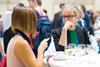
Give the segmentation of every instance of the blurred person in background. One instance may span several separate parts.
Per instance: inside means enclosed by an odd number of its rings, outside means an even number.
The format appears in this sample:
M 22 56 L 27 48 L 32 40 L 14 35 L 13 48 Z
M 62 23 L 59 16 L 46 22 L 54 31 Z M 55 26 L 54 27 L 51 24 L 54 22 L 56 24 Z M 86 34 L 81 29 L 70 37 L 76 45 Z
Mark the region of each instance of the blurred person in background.
M 93 35 L 94 37 L 94 32 L 93 27 L 95 20 L 95 13 L 93 9 L 89 9 L 88 12 L 90 15 L 90 31 L 89 35 Z
M 3 37 L 3 22 L 2 15 L 0 15 L 0 37 Z
M 11 25 L 11 20 L 12 10 L 8 10 L 4 13 L 3 18 L 3 29 L 4 27 L 3 32 L 5 32 Z
M 52 24 L 52 29 L 55 29 L 61 27 L 63 19 L 62 20 L 61 12 L 65 6 L 65 4 L 64 3 L 60 3 L 59 7 L 60 9 L 60 11 L 55 14 L 54 17 Z
M 78 18 L 77 16 L 77 21 L 80 27 L 80 28 L 84 28 L 87 33 L 88 33 L 87 26 L 87 25 L 84 19 L 84 14 L 82 8 L 80 6 L 76 6 L 78 7 L 74 7 L 76 8 L 78 13 L 77 14 Z
M 8 43 L 10 39 L 14 36 L 12 31 L 10 27 L 11 27 L 11 20 L 12 10 L 9 10 L 5 12 L 3 16 L 3 38 L 4 50 L 6 54 L 6 52 Z
M 3 20 L 4 28 L 3 32 L 4 31 L 3 38 L 4 50 L 6 54 L 7 51 L 7 47 L 9 42 L 11 38 L 15 35 L 11 28 L 11 20 L 12 10 L 10 10 L 6 12 L 5 13 L 3 16 Z M 15 6 L 21 6 L 25 7 L 26 6 L 22 3 L 19 3 Z
M 1 61 L 4 54 L 3 46 L 2 43 L 3 31 L 3 24 L 2 15 L 0 15 L 0 61 Z
M 82 4 L 81 7 L 83 9 L 84 15 L 84 19 L 87 25 L 87 28 L 89 34 L 90 32 L 90 15 L 86 9 L 85 5 Z
M 4 52 L 3 47 L 0 39 L 0 61 L 1 61 L 5 53 Z
M 33 41 L 35 49 L 32 50 L 34 51 L 36 56 L 37 56 L 37 49 L 41 41 L 45 38 L 46 38 L 50 37 L 51 31 L 51 23 L 48 16 L 43 10 L 41 7 L 42 3 L 42 1 L 40 0 L 28 0 L 30 8 L 31 7 L 34 11 L 35 9 L 35 11 L 37 18 L 37 35 L 35 39 L 33 39 Z M 48 42 L 48 46 L 50 44 L 51 38 L 50 38 Z

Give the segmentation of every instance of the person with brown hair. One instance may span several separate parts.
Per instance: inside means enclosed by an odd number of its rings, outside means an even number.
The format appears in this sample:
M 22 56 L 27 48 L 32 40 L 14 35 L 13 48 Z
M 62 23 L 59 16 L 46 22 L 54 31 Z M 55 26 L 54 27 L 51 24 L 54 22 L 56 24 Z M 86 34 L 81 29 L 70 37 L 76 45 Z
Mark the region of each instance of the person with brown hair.
M 11 38 L 15 35 L 11 28 L 11 20 L 12 10 L 10 10 L 6 12 L 3 17 L 3 25 L 4 29 L 3 30 L 3 38 L 4 50 L 6 54 L 7 51 L 7 47 L 9 42 Z M 19 6 L 23 7 L 27 7 L 22 3 L 17 3 L 19 4 L 15 5 L 21 7 Z
M 16 6 L 18 7 L 14 7 L 12 14 L 12 19 L 11 28 L 12 30 L 15 34 L 15 36 L 11 38 L 11 39 L 8 45 L 7 52 L 7 67 L 43 67 L 43 53 L 46 48 L 47 48 L 47 44 L 48 38 L 43 40 L 40 44 L 38 48 L 38 54 L 37 59 L 34 54 L 34 53 L 29 45 L 30 44 L 29 35 L 33 33 L 33 34 L 35 38 L 35 32 L 34 34 L 36 27 L 36 22 L 37 20 L 35 12 L 30 8 L 24 7 L 20 7 Z

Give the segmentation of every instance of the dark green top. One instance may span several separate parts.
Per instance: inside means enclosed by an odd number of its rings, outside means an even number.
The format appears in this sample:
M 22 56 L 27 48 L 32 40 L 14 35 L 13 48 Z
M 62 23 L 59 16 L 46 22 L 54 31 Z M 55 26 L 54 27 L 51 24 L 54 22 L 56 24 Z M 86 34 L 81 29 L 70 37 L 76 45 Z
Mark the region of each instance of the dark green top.
M 77 43 L 78 42 L 76 32 L 75 30 L 69 30 L 70 38 L 70 43 L 72 44 L 73 48 Z

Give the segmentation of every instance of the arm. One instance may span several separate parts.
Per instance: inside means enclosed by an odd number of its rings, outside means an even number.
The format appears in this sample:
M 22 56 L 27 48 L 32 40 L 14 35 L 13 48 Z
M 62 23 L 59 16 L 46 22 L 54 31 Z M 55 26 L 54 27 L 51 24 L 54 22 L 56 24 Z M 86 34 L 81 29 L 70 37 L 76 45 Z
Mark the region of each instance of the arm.
M 65 46 L 67 43 L 67 29 L 63 28 L 61 34 L 59 41 L 59 45 Z
M 59 42 L 59 44 L 63 46 L 67 45 L 67 30 L 71 28 L 72 25 L 68 20 L 63 27 L 62 30 Z
M 62 28 L 56 28 L 58 29 L 54 29 L 53 28 L 52 33 L 54 40 L 54 42 L 56 50 L 57 51 L 64 51 L 64 46 L 60 45 L 59 46 L 59 41 L 61 34 L 61 32 Z
M 52 30 L 52 34 L 53 36 L 56 49 L 56 51 L 64 51 L 64 46 L 67 45 L 67 31 L 70 27 L 72 24 L 68 23 L 67 23 L 62 27 L 64 28 L 60 28 L 54 29 Z
M 20 59 L 25 66 L 26 67 L 43 67 L 43 51 L 44 51 L 42 47 L 41 49 L 39 48 L 38 52 L 39 50 L 38 54 L 38 58 L 36 59 L 34 54 L 29 45 L 26 41 L 20 40 L 19 39 L 19 43 L 18 41 L 14 47 L 14 52 L 17 58 Z M 44 45 L 43 42 L 42 44 Z M 45 47 L 44 46 L 44 48 L 45 48 Z M 40 55 L 40 53 L 41 53 L 41 54 Z

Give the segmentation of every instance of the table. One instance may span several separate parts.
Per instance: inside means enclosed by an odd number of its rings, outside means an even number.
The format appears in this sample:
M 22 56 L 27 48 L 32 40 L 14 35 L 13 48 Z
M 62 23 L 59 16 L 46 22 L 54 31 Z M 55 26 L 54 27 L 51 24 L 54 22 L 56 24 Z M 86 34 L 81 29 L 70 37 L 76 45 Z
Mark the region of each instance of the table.
M 95 67 L 100 67 L 100 54 L 97 54 L 97 50 L 96 52 L 95 47 L 94 49 L 92 45 L 88 45 L 88 47 L 84 47 L 84 45 L 80 44 L 79 45 L 79 46 L 75 48 L 75 54 L 77 55 L 73 56 L 66 56 L 64 52 L 58 51 L 60 52 L 56 52 L 54 48 L 53 50 L 54 46 L 54 43 L 52 42 L 49 48 L 45 53 L 44 59 L 43 60 L 45 67 L 90 67 L 88 66 Z M 48 56 L 53 56 L 51 57 L 50 57 L 48 61 L 47 62 Z M 83 52 L 86 51 L 86 53 Z M 82 48 L 83 47 L 85 48 Z
M 47 63 L 47 58 L 44 58 L 44 61 L 45 67 L 90 67 L 88 66 L 95 67 L 100 67 L 100 55 L 98 54 L 96 54 L 92 55 L 94 54 L 91 55 L 87 54 L 89 55 L 81 56 L 66 56 L 63 54 L 62 53 L 62 52 L 59 52 L 59 55 L 61 53 L 61 56 L 58 57 L 58 55 L 52 56 L 53 57 L 49 58 L 49 60 Z M 63 57 L 63 58 L 62 59 L 62 57 Z

